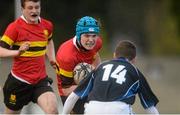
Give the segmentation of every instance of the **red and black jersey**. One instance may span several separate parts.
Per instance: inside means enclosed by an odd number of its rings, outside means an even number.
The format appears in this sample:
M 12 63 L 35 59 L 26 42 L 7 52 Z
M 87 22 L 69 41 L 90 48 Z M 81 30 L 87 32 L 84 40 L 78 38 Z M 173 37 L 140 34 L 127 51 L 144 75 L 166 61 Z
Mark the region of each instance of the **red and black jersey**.
M 12 69 L 12 73 L 17 77 L 26 81 L 31 84 L 35 84 L 36 83 L 40 80 L 47 76 L 45 66 L 45 59 L 46 47 L 48 43 L 49 40 L 51 39 L 53 26 L 51 22 L 41 18 L 40 19 L 38 24 L 31 24 L 27 23 L 23 16 L 22 16 L 16 20 L 9 25 L 6 30 L 0 42 L 0 45 L 3 47 L 15 49 L 18 49 L 20 46 L 24 41 L 28 41 L 30 42 L 30 46 L 29 50 L 24 53 L 20 56 L 14 58 L 13 66 Z
M 92 64 L 95 58 L 94 57 L 99 50 L 100 50 L 102 46 L 102 42 L 101 38 L 98 38 L 96 42 L 96 46 L 91 50 L 85 51 L 80 51 L 76 46 L 76 37 L 73 38 L 65 42 L 59 47 L 56 57 L 57 61 L 59 65 L 59 73 L 57 74 L 62 75 L 68 79 L 71 78 L 73 78 L 73 70 L 75 66 L 79 63 L 84 62 L 91 64 Z M 62 81 L 57 81 L 60 82 Z M 60 86 L 59 88 L 61 88 Z

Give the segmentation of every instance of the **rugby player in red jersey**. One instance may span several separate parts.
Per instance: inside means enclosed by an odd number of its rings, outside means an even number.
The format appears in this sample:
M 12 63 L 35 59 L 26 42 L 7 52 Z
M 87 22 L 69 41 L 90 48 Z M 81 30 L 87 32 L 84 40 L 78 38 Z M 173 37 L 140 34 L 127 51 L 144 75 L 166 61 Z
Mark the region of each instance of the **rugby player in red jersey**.
M 9 25 L 6 30 L 0 41 L 0 46 L 6 48 L 19 49 L 20 45 L 27 41 L 30 43 L 29 49 L 19 56 L 14 58 L 13 62 L 12 69 L 5 83 L 3 88 L 5 108 L 5 114 L 19 114 L 24 105 L 26 105 L 31 101 L 38 104 L 43 111 L 48 114 L 58 114 L 57 106 L 57 102 L 55 94 L 51 86 L 46 72 L 45 63 L 45 57 L 46 53 L 50 62 L 55 62 L 54 44 L 51 38 L 53 29 L 53 24 L 49 21 L 40 17 L 41 4 L 41 0 L 21 0 L 22 14 L 19 18 L 10 24 Z
M 57 77 L 58 83 L 59 94 L 60 94 L 63 103 L 64 103 L 67 97 L 77 86 L 78 85 L 74 83 L 73 74 L 73 70 L 76 65 L 81 62 L 85 62 L 91 64 L 95 67 L 101 62 L 100 57 L 98 51 L 101 49 L 102 45 L 102 41 L 99 35 L 99 31 L 100 31 L 98 22 L 93 18 L 89 16 L 84 16 L 86 17 L 82 17 L 77 23 L 76 28 L 76 35 L 72 39 L 68 40 L 61 45 L 58 50 L 56 57 L 56 59 L 59 65 L 59 69 Z M 73 110 L 73 112 L 78 114 L 82 114 L 84 110 L 84 101 L 86 100 L 79 100 L 77 104 Z

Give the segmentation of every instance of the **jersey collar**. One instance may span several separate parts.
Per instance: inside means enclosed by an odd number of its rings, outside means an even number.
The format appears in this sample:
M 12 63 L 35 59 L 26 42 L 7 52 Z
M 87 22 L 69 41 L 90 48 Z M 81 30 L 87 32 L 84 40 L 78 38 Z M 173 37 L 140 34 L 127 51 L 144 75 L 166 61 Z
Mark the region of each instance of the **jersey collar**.
M 73 43 L 78 50 L 81 51 L 88 51 L 90 50 L 86 50 L 83 46 L 78 44 L 77 41 L 78 43 L 76 35 L 73 39 Z
M 113 60 L 125 61 L 123 62 L 128 62 L 130 61 L 126 58 L 124 57 L 120 57 Z
M 21 17 L 28 25 L 28 22 L 22 14 Z M 39 17 L 38 21 L 41 22 L 41 18 Z
M 73 38 L 73 43 L 75 47 L 79 50 L 80 50 L 77 45 L 76 43 L 77 37 L 75 35 Z

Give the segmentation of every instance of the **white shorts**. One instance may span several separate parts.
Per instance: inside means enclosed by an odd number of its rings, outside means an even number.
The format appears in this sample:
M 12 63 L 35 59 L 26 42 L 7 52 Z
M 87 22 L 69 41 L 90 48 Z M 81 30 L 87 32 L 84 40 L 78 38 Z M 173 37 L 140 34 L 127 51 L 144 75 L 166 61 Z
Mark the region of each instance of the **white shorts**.
M 131 105 L 127 104 L 123 102 L 118 101 L 114 102 L 107 102 L 93 101 L 89 101 L 91 102 L 87 103 L 84 105 L 85 109 L 84 114 L 133 114 Z

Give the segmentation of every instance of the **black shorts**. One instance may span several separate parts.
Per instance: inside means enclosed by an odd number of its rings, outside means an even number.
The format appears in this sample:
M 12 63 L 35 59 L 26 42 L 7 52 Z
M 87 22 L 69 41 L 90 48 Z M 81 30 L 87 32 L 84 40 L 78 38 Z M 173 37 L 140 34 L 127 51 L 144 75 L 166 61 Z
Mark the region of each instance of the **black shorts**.
M 84 108 L 85 110 L 84 105 L 86 102 L 87 98 L 83 98 L 85 99 L 78 99 L 78 100 L 74 106 L 73 111 L 72 109 L 72 114 L 83 114 L 84 112 Z M 64 106 L 64 104 L 67 98 L 67 96 L 61 96 L 61 99 Z
M 32 102 L 36 103 L 39 96 L 45 92 L 51 91 L 52 93 L 53 91 L 51 87 L 49 82 L 49 78 L 47 77 L 38 82 L 37 84 L 33 85 L 28 84 L 21 81 L 12 76 L 11 72 L 8 76 L 8 77 L 3 88 L 4 98 L 4 102 L 7 108 L 8 107 L 10 109 L 15 111 L 20 110 L 22 109 L 25 104 L 26 106 L 29 102 L 33 101 Z

